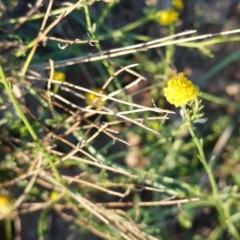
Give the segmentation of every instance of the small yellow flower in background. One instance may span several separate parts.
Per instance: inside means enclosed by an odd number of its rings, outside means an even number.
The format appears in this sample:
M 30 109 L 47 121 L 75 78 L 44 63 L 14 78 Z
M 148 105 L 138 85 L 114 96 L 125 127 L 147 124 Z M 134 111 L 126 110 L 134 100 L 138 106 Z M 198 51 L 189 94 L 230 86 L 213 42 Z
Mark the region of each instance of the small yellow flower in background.
M 0 206 L 2 206 L 10 202 L 10 197 L 7 195 L 0 195 Z
M 53 80 L 58 80 L 56 81 L 64 82 L 66 79 L 66 74 L 63 72 L 58 71 L 54 71 L 53 78 Z M 53 92 L 56 94 L 57 93 L 59 89 L 59 85 L 57 85 L 55 84 L 53 88 Z M 51 73 L 49 70 L 49 78 Z
M 179 12 L 172 8 L 171 9 L 167 9 L 160 12 L 160 16 L 159 19 L 160 24 L 165 25 L 169 25 L 177 21 L 179 17 Z
M 0 195 L 0 214 L 7 214 L 11 212 L 13 206 L 11 200 L 10 196 L 8 195 Z
M 99 108 L 105 105 L 106 104 L 106 100 L 102 100 L 103 98 L 99 96 L 98 96 L 95 94 L 88 92 L 85 93 L 85 99 L 86 97 L 85 101 L 87 106 L 91 106 L 92 104 L 95 108 Z M 106 95 L 106 94 L 102 89 L 98 88 L 93 88 L 89 89 L 95 92 L 98 93 L 100 93 Z
M 53 191 L 50 192 L 49 197 L 51 200 L 54 200 L 58 198 L 59 194 L 59 192 L 53 190 Z
M 184 4 L 182 0 L 172 0 L 172 5 L 174 8 L 181 9 L 184 7 Z
M 53 78 L 53 80 L 61 81 L 62 82 L 66 80 L 66 74 L 62 72 L 58 71 L 54 71 Z M 51 73 L 50 72 L 49 70 L 49 77 Z
M 169 103 L 173 104 L 177 107 L 187 104 L 190 101 L 194 99 L 198 96 L 199 92 L 198 88 L 188 79 L 184 76 L 184 73 L 180 73 L 175 77 L 170 79 L 167 83 L 167 87 L 164 88 L 164 95 Z

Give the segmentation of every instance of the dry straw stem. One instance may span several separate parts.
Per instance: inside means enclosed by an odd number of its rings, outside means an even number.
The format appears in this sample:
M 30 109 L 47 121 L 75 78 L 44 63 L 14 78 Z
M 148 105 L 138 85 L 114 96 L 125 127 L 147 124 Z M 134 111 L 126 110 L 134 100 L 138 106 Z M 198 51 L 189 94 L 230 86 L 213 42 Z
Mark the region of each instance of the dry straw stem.
M 17 21 L 14 27 L 13 26 L 13 30 L 15 30 L 21 26 L 24 22 L 29 21 L 29 19 L 31 16 L 32 15 L 36 12 L 37 12 L 43 1 L 44 0 L 37 0 L 34 6 L 31 7 L 25 15 L 23 19 L 21 20 L 23 21 Z
M 34 42 L 34 44 L 25 62 L 21 71 L 22 76 L 24 76 L 30 63 L 35 52 L 37 48 L 38 44 L 41 40 L 41 36 L 44 36 L 43 32 L 48 18 L 48 16 L 50 12 L 53 2 L 53 0 L 50 0 L 48 6 L 47 10 L 42 23 L 39 33 L 37 37 Z M 54 21 L 57 23 L 60 21 Z M 44 33 L 47 34 L 47 32 Z M 56 19 L 57 20 L 60 18 Z
M 0 25 L 11 24 L 21 24 L 27 21 L 30 21 L 40 19 L 45 17 L 46 13 L 45 12 L 43 13 L 39 13 L 29 16 L 22 16 L 17 18 L 13 18 L 7 19 L 1 22 L 0 21 Z M 67 11 L 72 9 L 73 3 L 67 2 L 66 2 L 61 5 L 65 7 L 60 7 L 57 9 L 53 10 L 49 13 L 49 17 L 51 16 L 55 16 L 61 14 L 63 12 L 67 12 Z M 37 7 L 38 6 L 37 1 L 35 5 L 33 8 L 35 11 L 35 7 Z
M 104 239 L 109 240 L 118 240 L 117 238 L 110 236 L 107 232 L 106 234 L 103 232 L 96 229 L 98 228 L 96 228 L 90 224 L 89 225 L 89 220 L 85 218 L 81 217 L 81 221 L 80 218 L 76 218 L 63 212 L 61 207 L 58 206 L 60 205 L 55 205 L 54 209 L 55 209 L 58 214 L 64 219 L 67 221 L 73 222 L 74 223 L 78 226 L 82 227 L 88 230 L 98 236 Z
M 29 169 L 31 170 L 31 173 L 26 174 L 25 177 L 29 177 L 32 175 L 32 179 L 38 176 L 41 178 L 41 181 L 36 180 L 39 184 L 44 186 L 45 187 L 52 187 L 56 188 L 56 185 L 60 192 L 62 192 L 67 191 L 74 199 L 78 201 L 80 208 L 80 206 L 85 208 L 91 212 L 97 217 L 101 219 L 104 222 L 108 224 L 110 222 L 114 220 L 108 216 L 104 216 L 103 210 L 99 209 L 99 206 L 105 206 L 100 204 L 100 205 L 96 204 L 96 205 L 83 198 L 82 197 L 70 192 L 65 186 L 59 184 L 50 173 L 46 172 L 43 168 L 39 168 L 35 170 L 34 171 L 35 166 L 31 166 Z M 98 184 L 91 183 L 81 180 L 76 179 L 73 177 L 63 176 L 63 179 L 67 180 L 71 182 L 78 182 L 84 185 L 90 186 L 98 190 L 100 190 L 112 195 L 112 194 L 121 197 L 125 194 L 120 193 L 106 189 L 97 185 Z M 25 203 L 18 207 L 20 207 L 19 213 L 24 213 L 32 211 L 35 211 L 44 208 L 49 205 L 49 203 L 39 204 L 28 204 L 28 209 L 24 210 Z M 122 174 L 124 172 L 119 172 L 115 167 L 114 169 L 106 166 L 102 166 L 105 168 L 112 171 L 121 173 Z M 41 165 L 39 161 L 37 161 L 38 168 Z M 156 203 L 151 204 L 156 206 Z M 79 161 L 83 161 L 79 158 L 75 158 L 81 160 Z M 93 165 L 98 165 L 95 163 L 93 163 Z M 15 182 L 11 182 L 11 184 L 15 183 L 16 181 Z M 146 204 L 141 205 L 144 206 L 148 204 Z M 131 232 L 131 229 L 127 230 Z M 128 176 L 130 176 L 129 174 L 128 172 Z M 112 203 L 113 207 L 114 203 Z M 126 206 L 130 204 L 125 205 Z M 119 225 L 122 226 L 122 224 Z
M 54 0 L 50 0 L 48 6 L 47 10 L 42 23 L 39 33 L 37 37 L 34 42 L 34 44 L 23 66 L 21 71 L 21 75 L 24 76 L 30 63 L 35 52 L 39 43 L 39 42 L 43 41 L 45 37 L 51 29 L 59 23 L 59 21 L 60 21 L 80 5 L 84 0 L 80 0 L 75 3 L 75 4 L 71 6 L 71 8 L 66 11 L 62 12 L 57 18 L 56 20 L 55 20 L 45 29 L 46 24 L 52 7 L 53 1 Z
M 104 90 L 105 90 L 112 80 L 117 76 L 124 71 L 125 71 L 129 70 L 128 72 L 132 73 L 132 75 L 134 75 L 138 77 L 138 79 L 142 80 L 146 80 L 147 79 L 143 76 L 139 74 L 134 71 L 130 71 L 130 68 L 132 68 L 138 66 L 138 64 L 136 63 L 134 64 L 133 64 L 122 67 L 111 76 L 110 76 L 104 84 L 102 88 Z M 111 92 L 111 96 L 112 96 L 116 95 L 120 90 L 120 92 L 124 90 L 122 89 L 115 91 L 112 93 Z M 139 83 L 135 81 L 131 84 L 127 85 L 127 88 L 126 89 L 131 87 L 133 83 L 135 85 L 136 85 Z
M 116 188 L 122 188 L 124 187 L 129 189 L 133 189 L 139 192 L 145 190 L 156 192 L 164 192 L 164 190 L 162 189 L 160 189 L 152 187 L 145 186 L 141 186 L 140 190 L 135 186 L 137 185 L 126 183 L 121 183 L 109 182 L 105 182 L 103 183 L 99 182 L 98 185 L 101 186 Z
M 52 96 L 75 109 L 80 110 L 82 114 L 83 113 L 99 114 L 106 115 L 113 115 L 115 116 L 131 122 L 141 127 L 158 135 L 159 135 L 159 133 L 147 127 L 143 124 L 129 118 L 129 117 L 124 116 L 122 115 L 129 114 L 136 112 L 143 112 L 148 111 L 163 114 L 174 114 L 174 112 L 167 110 L 154 107 L 153 108 L 144 106 L 134 103 L 129 102 L 115 98 L 111 97 L 111 94 L 107 95 L 101 94 L 80 86 L 77 86 L 73 84 L 67 82 L 63 82 L 59 83 L 59 81 L 53 80 L 51 80 L 51 84 L 52 83 L 67 87 L 84 92 L 88 92 L 94 94 L 98 97 L 100 97 L 104 100 L 110 100 L 116 103 L 118 103 L 123 104 L 132 108 L 138 108 L 128 111 L 122 111 L 116 112 L 111 109 L 106 108 L 102 108 L 105 110 L 100 110 L 85 108 L 79 106 L 69 101 L 57 94 L 51 92 L 51 96 Z M 131 83 L 131 87 L 132 86 L 139 82 L 139 78 L 135 81 L 137 82 Z M 27 78 L 32 80 L 34 79 L 38 79 L 35 77 L 27 76 Z M 48 79 L 41 78 L 43 79 L 40 80 L 48 81 Z M 112 95 L 114 95 L 120 92 L 118 90 L 117 92 Z
M 72 115 L 66 122 L 71 122 L 70 119 L 76 123 L 72 125 L 71 130 L 69 129 L 63 134 L 67 134 L 73 131 L 77 131 L 79 127 L 78 128 L 79 123 L 83 120 L 87 122 L 89 129 L 95 127 L 97 131 L 90 139 L 86 140 L 82 139 L 82 143 L 75 146 L 71 143 L 61 137 L 51 133 L 53 137 L 60 140 L 64 142 L 70 146 L 74 149 L 68 153 L 61 159 L 64 160 L 70 158 L 79 151 L 80 152 L 87 156 L 91 159 L 96 162 L 101 163 L 101 161 L 85 151 L 82 148 L 100 134 L 101 131 L 110 136 L 115 142 L 116 140 L 128 145 L 128 143 L 112 134 L 108 127 L 108 123 L 104 123 L 100 125 L 92 122 L 87 119 L 86 118 L 93 114 L 100 113 L 115 115 L 123 119 L 122 122 L 131 122 L 157 134 L 160 134 L 147 127 L 143 124 L 144 120 L 149 120 L 147 119 L 140 118 L 132 119 L 128 117 L 122 115 L 124 114 L 129 114 L 135 112 L 152 111 L 160 113 L 164 112 L 165 115 L 157 118 L 163 120 L 167 119 L 167 115 L 172 112 L 165 110 L 155 108 L 150 108 L 135 104 L 122 101 L 116 99 L 116 101 L 127 104 L 132 107 L 139 107 L 142 109 L 135 109 L 128 111 L 118 112 L 116 113 L 106 107 L 102 108 L 106 111 L 99 111 L 92 109 L 81 108 L 59 96 L 51 93 L 51 95 L 59 99 L 73 107 L 74 107 L 80 110 L 81 116 L 71 114 Z M 70 84 L 66 82 L 60 84 L 62 89 L 73 92 L 70 88 L 83 90 L 86 92 L 91 92 L 90 90 Z M 125 89 L 117 90 L 109 95 L 113 96 L 137 84 L 141 80 L 137 78 L 137 80 L 130 84 L 125 87 Z M 135 64 L 132 64 L 121 69 L 114 74 L 115 76 L 124 70 L 128 69 L 135 66 Z M 59 81 L 51 80 L 51 83 L 59 84 Z M 32 79 L 36 80 L 38 78 L 26 76 L 28 79 Z M 110 77 L 107 82 L 108 82 L 108 85 L 113 78 L 114 77 Z M 50 133 L 49 129 L 44 126 L 43 127 L 46 131 Z M 101 95 L 106 98 L 110 98 L 111 97 L 104 95 Z M 140 77 L 141 79 L 145 79 L 141 76 Z M 35 116 L 35 120 L 38 121 L 38 120 Z M 116 122 L 117 125 L 120 121 Z M 69 87 L 63 87 L 67 85 Z M 73 116 L 77 116 L 74 119 Z M 76 121 L 76 118 L 80 120 Z M 97 95 L 102 96 L 98 93 Z M 105 84 L 103 87 L 107 86 Z M 115 100 L 115 98 L 111 98 L 112 99 Z M 70 112 L 69 110 L 66 111 Z
M 192 202 L 198 202 L 202 200 L 199 198 L 185 198 L 187 199 L 171 200 L 165 200 L 149 202 L 120 202 L 95 203 L 95 206 L 100 207 L 118 208 L 119 207 L 142 207 L 163 206 L 171 206 L 176 205 L 178 206 Z M 25 213 L 37 211 L 43 209 L 52 204 L 52 200 L 50 200 L 46 202 L 32 203 L 22 203 L 19 209 L 14 211 L 13 214 L 17 213 L 21 214 L 25 214 Z M 55 206 L 57 206 L 61 209 L 69 209 L 73 206 L 72 205 L 66 203 L 62 204 L 55 204 Z M 85 208 L 83 204 L 79 203 L 76 207 L 79 209 Z
M 57 118 L 56 117 L 54 111 L 53 104 L 52 106 L 51 93 L 51 82 L 53 78 L 54 74 L 54 61 L 51 59 L 49 59 L 50 71 L 50 75 L 49 80 L 47 86 L 47 97 L 49 105 L 49 108 L 53 119 Z
M 73 160 L 82 163 L 87 164 L 91 166 L 94 166 L 111 171 L 112 172 L 121 174 L 121 175 L 129 177 L 133 179 L 137 178 L 138 176 L 132 173 L 128 172 L 125 170 L 117 166 L 108 166 L 98 162 L 97 160 L 92 161 L 79 157 L 75 156 L 71 156 L 71 160 Z M 63 157 L 60 161 L 56 162 L 56 164 L 69 160 L 66 158 L 66 159 L 64 158 L 65 154 L 60 152 L 54 151 L 52 150 L 51 152 L 60 156 L 64 156 Z
M 94 39 L 86 40 L 82 40 L 78 39 L 72 40 L 64 39 L 53 37 L 49 37 L 45 36 L 43 40 L 42 40 L 44 43 L 45 45 L 48 40 L 49 40 L 65 43 L 62 47 L 59 43 L 58 46 L 59 48 L 63 50 L 69 46 L 67 45 L 78 44 L 89 44 L 91 46 L 96 46 L 94 45 L 100 41 L 96 40 L 92 40 Z
M 71 156 L 71 160 L 75 160 L 77 162 L 86 164 L 92 166 L 94 166 L 111 171 L 115 173 L 119 173 L 119 174 L 133 178 L 136 178 L 137 176 L 122 169 L 116 166 L 113 167 L 98 163 L 97 159 L 94 158 L 93 161 L 78 157 L 74 156 Z M 40 174 L 41 171 L 44 171 L 49 169 L 49 167 L 40 167 L 42 168 L 34 169 L 26 173 L 20 175 L 20 176 L 13 179 L 12 180 L 1 183 L 0 184 L 0 188 L 4 188 L 12 186 L 17 183 L 23 180 L 35 175 Z M 58 165 L 60 163 L 65 163 L 63 162 L 68 160 L 69 159 L 64 159 L 65 153 L 62 153 L 54 150 L 50 150 L 50 153 L 57 155 L 62 158 L 60 160 L 55 162 L 55 165 Z M 85 156 L 86 155 L 88 154 L 84 152 Z
M 121 218 L 120 216 L 115 214 L 114 211 L 110 210 L 106 210 L 105 208 L 97 206 L 97 205 L 80 196 L 79 194 L 75 194 L 71 193 L 71 196 L 77 201 L 86 209 L 89 211 L 105 224 L 110 225 L 110 224 L 114 226 L 121 236 L 125 237 L 128 236 L 126 239 L 136 239 L 132 237 L 140 237 L 140 239 L 144 239 L 143 236 L 147 234 L 142 234 L 140 230 L 137 228 L 135 228 L 135 225 L 132 225 L 131 222 L 127 222 L 126 219 Z
M 145 207 L 160 206 L 164 206 L 179 205 L 191 202 L 196 202 L 200 201 L 200 198 L 191 198 L 189 199 L 184 199 L 167 201 L 163 200 L 158 201 L 146 202 L 136 202 L 138 203 L 130 202 L 116 202 L 100 203 L 96 203 L 96 205 L 108 207 L 117 207 L 115 208 L 120 207 Z
M 93 156 L 84 150 L 79 147 L 81 145 L 79 144 L 75 145 L 69 141 L 63 138 L 62 136 L 58 135 L 51 131 L 36 118 L 26 107 L 25 110 L 44 130 L 48 133 L 48 137 L 52 136 L 54 140 L 55 139 L 59 140 L 64 143 L 73 148 L 73 150 L 68 154 L 63 157 L 62 160 L 64 160 L 71 157 L 78 151 L 82 153 L 87 157 L 88 157 L 94 161 L 100 163 L 101 163 L 101 160 L 98 159 Z M 123 140 L 118 138 L 107 131 L 105 133 L 104 129 L 103 132 L 113 138 L 113 141 L 117 140 L 126 144 L 128 144 L 127 142 Z M 96 125 L 92 124 L 92 126 L 95 126 L 99 129 L 100 127 Z M 99 133 L 101 131 L 98 131 L 98 132 Z M 49 150 L 51 148 L 50 146 Z M 95 136 L 96 138 L 96 135 Z
M 85 199 L 78 195 L 72 194 L 72 197 L 79 202 L 80 202 L 77 206 L 73 206 L 69 204 L 54 204 L 54 208 L 60 215 L 60 216 L 69 221 L 74 221 L 75 224 L 82 226 L 87 227 L 85 224 L 89 223 L 89 219 L 84 218 L 82 215 L 79 215 L 79 209 L 84 208 L 90 210 L 93 214 L 102 220 L 105 224 L 114 226 L 119 233 L 126 239 L 144 239 L 157 239 L 143 232 L 139 228 L 129 216 L 125 213 L 119 210 L 107 210 L 102 207 L 127 207 L 131 206 L 140 207 L 152 206 L 175 205 L 180 205 L 191 202 L 199 201 L 199 198 L 186 199 L 171 201 L 148 202 L 132 203 L 115 202 L 109 203 L 100 203 L 94 204 Z M 45 208 L 53 202 L 49 201 L 44 203 L 31 203 L 33 204 L 26 203 L 22 204 L 21 209 L 15 213 L 21 214 L 34 211 L 40 210 Z M 78 218 L 77 218 L 62 211 L 68 210 L 71 209 L 77 214 Z M 93 230 L 91 224 L 89 224 L 87 229 L 91 231 Z M 101 236 L 99 232 L 93 231 L 96 235 Z
M 65 205 L 55 204 L 54 208 L 62 212 L 62 214 L 70 220 L 69 218 L 79 225 L 77 221 L 85 223 L 90 221 L 81 215 L 79 215 L 79 211 L 82 207 L 90 212 L 100 220 L 104 222 L 105 224 L 114 226 L 121 236 L 127 239 L 135 239 L 136 237 L 140 239 L 154 239 L 154 237 L 150 236 L 138 229 L 137 225 L 129 218 L 131 217 L 125 216 L 127 220 L 120 217 L 119 212 L 116 216 L 115 210 L 106 210 L 105 207 L 127 207 L 131 206 L 140 207 L 152 206 L 169 205 L 180 205 L 185 203 L 200 200 L 196 198 L 190 199 L 175 200 L 173 201 L 169 199 L 170 198 L 160 201 L 156 202 L 124 203 L 120 202 L 100 203 L 95 204 L 84 198 L 78 194 L 71 192 L 63 186 L 56 182 L 55 180 L 48 172 L 42 171 L 39 175 L 42 179 L 43 182 L 47 181 L 53 186 L 57 185 L 61 193 L 66 192 L 74 198 L 78 203 L 76 206 L 68 203 L 63 204 Z M 53 201 L 49 201 L 44 203 L 24 203 L 20 205 L 18 211 L 15 211 L 11 214 L 22 214 L 43 209 L 51 205 Z M 106 189 L 101 188 L 95 184 L 92 184 L 82 180 L 79 180 L 81 184 L 90 186 L 102 191 L 106 191 L 108 194 L 112 194 L 113 192 Z M 78 218 L 66 214 L 61 211 L 65 209 L 71 209 L 77 214 Z M 63 176 L 63 179 L 67 180 L 71 182 L 75 181 L 74 177 Z M 88 227 L 92 228 L 91 223 Z M 45 183 L 44 186 L 49 185 L 47 182 L 47 185 Z M 42 181 L 38 181 L 39 184 Z
M 79 147 L 81 145 L 79 144 L 75 145 L 73 144 L 69 141 L 64 138 L 60 135 L 58 135 L 53 132 L 47 127 L 39 121 L 37 117 L 33 115 L 29 109 L 25 107 L 24 109 L 48 134 L 48 139 L 50 136 L 54 139 L 60 140 L 62 142 L 73 148 L 74 150 L 68 154 L 63 159 L 67 158 L 79 151 L 80 152 L 94 161 L 98 162 L 102 162 L 96 158 Z M 126 144 L 128 144 L 127 142 L 123 140 L 118 138 L 107 131 L 106 131 L 103 129 L 101 130 L 107 135 L 113 138 L 114 141 L 117 140 Z M 97 126 L 95 127 L 99 130 L 101 127 L 97 125 L 92 124 L 92 126 Z M 66 109 L 68 113 L 70 111 Z M 100 133 L 100 131 L 97 132 Z M 96 135 L 95 136 L 96 138 Z
M 73 65 L 78 63 L 87 62 L 91 62 L 119 56 L 135 53 L 141 51 L 146 51 L 149 49 L 157 48 L 170 45 L 174 45 L 180 44 L 185 42 L 189 42 L 197 40 L 200 40 L 212 37 L 221 36 L 232 34 L 240 32 L 240 29 L 235 29 L 237 30 L 233 30 L 221 32 L 217 33 L 207 34 L 191 37 L 180 39 L 174 40 L 170 40 L 178 37 L 196 33 L 196 31 L 194 30 L 186 31 L 181 33 L 175 34 L 171 36 L 155 40 L 144 43 L 133 45 L 126 47 L 118 48 L 105 51 L 103 51 L 100 53 L 94 54 L 90 54 L 86 56 L 82 57 L 78 57 L 66 60 L 62 60 L 58 61 L 55 62 L 55 66 L 56 68 Z M 41 64 L 37 64 L 31 65 L 31 68 L 36 69 L 49 69 L 49 67 L 48 63 L 45 63 Z
M 91 187 L 95 189 L 100 190 L 100 191 L 108 193 L 110 195 L 112 195 L 117 196 L 122 198 L 123 196 L 124 198 L 124 194 L 119 192 L 113 191 L 106 188 L 101 187 L 96 184 L 89 182 L 79 179 L 67 176 L 63 176 L 63 179 L 67 180 L 72 183 L 73 182 L 79 183 L 83 186 L 86 186 Z
M 105 99 L 111 100 L 115 102 L 119 103 L 132 107 L 138 108 L 138 109 L 127 111 L 122 111 L 116 112 L 111 109 L 103 108 L 106 110 L 96 110 L 79 107 L 79 106 L 54 93 L 50 94 L 53 96 L 57 99 L 70 106 L 84 113 L 85 112 L 94 113 L 92 114 L 112 115 L 118 117 L 133 123 L 147 130 L 156 134 L 157 135 L 159 135 L 159 133 L 147 127 L 143 124 L 135 120 L 131 119 L 128 117 L 124 116 L 124 114 L 130 114 L 136 112 L 144 112 L 148 111 L 163 114 L 174 114 L 174 112 L 167 110 L 156 108 L 152 108 L 144 106 L 118 99 L 99 93 L 95 93 L 95 92 L 85 88 L 77 86 L 67 83 L 62 83 L 63 85 L 67 85 L 71 87 L 75 88 L 79 90 L 92 93 L 99 97 L 99 96 Z M 53 83 L 57 83 L 57 81 L 52 81 Z
M 32 175 L 29 182 L 25 188 L 23 192 L 14 203 L 14 208 L 17 208 L 24 200 L 27 196 L 29 192 L 32 188 L 36 181 L 38 175 L 41 170 L 40 168 L 42 164 L 43 158 L 43 154 L 44 153 L 40 152 L 39 153 L 35 160 L 34 159 L 32 164 L 31 164 L 29 169 L 28 172 L 31 172 L 36 168 L 37 171 Z
M 110 224 L 109 223 L 108 219 L 104 216 L 106 214 L 102 214 L 101 210 L 95 206 L 95 204 L 91 202 L 85 198 L 84 198 L 79 194 L 74 194 L 73 192 L 69 191 L 70 196 L 83 206 L 86 209 L 100 220 L 104 223 L 106 224 Z

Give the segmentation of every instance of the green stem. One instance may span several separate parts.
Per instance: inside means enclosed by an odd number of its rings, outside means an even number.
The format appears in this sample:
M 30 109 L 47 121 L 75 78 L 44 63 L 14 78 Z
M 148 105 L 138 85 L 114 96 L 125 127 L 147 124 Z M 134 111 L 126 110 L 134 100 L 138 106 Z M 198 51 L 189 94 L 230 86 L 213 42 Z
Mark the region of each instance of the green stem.
M 235 239 L 240 239 L 240 238 L 239 234 L 234 225 L 229 221 L 228 220 L 227 214 L 225 212 L 222 204 L 218 197 L 218 188 L 216 183 L 210 166 L 207 162 L 205 155 L 203 151 L 203 141 L 197 137 L 193 129 L 188 111 L 187 111 L 185 106 L 182 106 L 182 107 L 187 125 L 187 127 L 194 142 L 197 148 L 199 154 L 199 158 L 204 167 L 206 171 L 212 188 L 212 192 L 213 202 L 220 216 L 221 223 L 227 228 L 229 232 L 234 238 Z
M 157 17 L 153 14 L 149 14 L 142 18 L 141 18 L 125 26 L 118 29 L 109 31 L 109 33 L 100 35 L 98 36 L 98 40 L 105 40 L 109 38 L 121 37 L 128 32 L 149 22 L 150 21 L 155 19 Z
M 45 155 L 50 166 L 56 178 L 59 182 L 63 183 L 63 182 L 59 173 L 54 163 L 53 162 L 52 157 L 47 151 L 45 148 L 40 142 L 37 135 L 26 117 L 23 111 L 13 93 L 11 88 L 11 84 L 6 78 L 2 68 L 0 64 L 0 77 L 2 81 L 8 95 L 18 115 L 22 120 L 29 132 L 35 142 L 36 146 L 41 148 L 45 154 Z
M 197 148 L 199 154 L 199 158 L 204 167 L 206 171 L 212 188 L 213 198 L 216 199 L 217 197 L 218 190 L 213 174 L 211 169 L 207 162 L 205 155 L 203 151 L 203 142 L 198 138 L 193 130 L 191 120 L 189 115 L 187 111 L 185 106 L 182 106 L 183 112 L 184 110 L 184 115 L 186 119 L 187 125 L 188 123 L 187 127 L 194 142 Z
M 175 49 L 175 46 L 172 44 L 166 46 L 165 58 L 163 64 L 162 70 L 162 74 L 167 77 L 169 74 L 169 70 L 170 66 L 173 61 L 172 61 Z M 171 24 L 169 27 L 169 36 L 174 35 L 175 31 L 175 24 Z M 158 91 L 160 91 L 156 88 L 152 88 L 151 91 L 151 96 L 153 96 L 154 97 L 159 95 Z M 162 99 L 160 98 L 159 100 L 159 104 L 162 105 L 161 101 Z M 156 81 L 155 83 L 157 83 Z
M 96 33 L 92 27 L 91 18 L 90 20 L 90 15 L 89 11 L 88 6 L 89 5 L 85 4 L 83 6 L 85 14 L 86 21 L 87 25 L 87 28 L 93 39 L 98 39 L 98 37 Z M 109 64 L 107 60 L 103 60 L 103 64 L 106 68 L 110 76 L 114 74 L 114 70 L 113 69 Z M 120 83 L 114 79 L 113 81 L 117 88 L 118 89 L 122 88 L 121 87 Z M 101 54 L 102 50 L 102 49 L 98 41 L 96 44 L 96 47 Z M 113 91 L 114 89 L 110 87 L 110 90 Z
M 173 54 L 174 54 L 175 46 L 172 44 L 168 45 L 166 47 L 165 61 L 165 65 L 164 74 L 167 75 L 168 73 L 169 66 L 172 62 Z M 169 36 L 174 35 L 175 31 L 175 24 L 171 24 L 169 27 Z
M 27 128 L 30 134 L 35 142 L 38 142 L 38 138 L 35 132 L 30 124 L 27 119 L 22 109 L 19 105 L 18 102 L 12 92 L 11 85 L 10 83 L 5 76 L 1 66 L 0 64 L 0 76 L 7 93 L 11 101 L 19 116 L 22 120 Z
M 11 240 L 12 239 L 12 235 L 11 222 L 10 218 L 6 217 L 4 220 L 5 230 L 6 240 Z

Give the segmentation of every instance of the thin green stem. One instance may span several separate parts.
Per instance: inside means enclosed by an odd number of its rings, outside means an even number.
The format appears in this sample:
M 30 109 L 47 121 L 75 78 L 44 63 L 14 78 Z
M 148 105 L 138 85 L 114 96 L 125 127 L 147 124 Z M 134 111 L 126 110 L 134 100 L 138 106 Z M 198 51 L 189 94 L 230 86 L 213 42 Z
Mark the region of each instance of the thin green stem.
M 235 108 L 240 109 L 240 107 L 239 103 L 223 98 L 212 95 L 208 93 L 204 92 L 201 91 L 201 98 L 206 100 L 220 105 L 224 105 L 226 106 Z
M 63 182 L 59 173 L 54 163 L 53 162 L 52 157 L 47 151 L 45 148 L 40 142 L 37 135 L 26 117 L 22 109 L 14 95 L 11 88 L 11 84 L 6 78 L 2 68 L 0 64 L 0 77 L 2 81 L 8 95 L 18 115 L 21 119 L 25 125 L 33 139 L 37 147 L 40 147 L 43 151 L 44 152 L 48 162 L 57 180 L 62 183 Z
M 6 217 L 4 220 L 5 230 L 6 240 L 11 240 L 12 239 L 12 235 L 11 222 L 10 218 Z
M 102 40 L 105 39 L 105 40 L 109 38 L 121 37 L 128 32 L 132 30 L 137 28 L 138 27 L 142 26 L 148 22 L 155 19 L 157 17 L 153 14 L 149 14 L 142 18 L 141 18 L 131 23 L 126 25 L 126 26 L 120 28 L 113 31 L 109 31 L 109 33 L 100 35 L 98 36 L 98 40 Z
M 83 6 L 85 14 L 86 21 L 87 25 L 87 28 L 93 39 L 98 39 L 98 37 L 92 26 L 91 19 L 90 20 L 90 15 L 89 11 L 88 6 L 89 5 L 85 4 Z M 114 74 L 114 72 L 113 68 L 109 65 L 108 61 L 104 60 L 103 59 L 103 63 L 107 70 L 110 76 Z M 98 41 L 96 44 L 96 47 L 101 54 L 102 50 L 102 49 Z M 121 87 L 120 83 L 117 81 L 113 80 L 113 81 L 118 89 L 122 88 Z M 109 90 L 113 91 L 113 88 Z
M 187 127 L 194 142 L 197 148 L 199 154 L 199 158 L 204 167 L 206 171 L 212 188 L 212 192 L 213 202 L 220 216 L 220 219 L 223 225 L 227 228 L 229 232 L 234 238 L 235 239 L 240 239 L 239 233 L 238 232 L 235 227 L 228 219 L 227 215 L 224 210 L 223 205 L 218 197 L 218 188 L 212 172 L 211 168 L 206 159 L 203 149 L 203 141 L 197 137 L 194 131 L 191 123 L 191 119 L 187 110 L 185 106 L 182 106 L 182 107 L 187 125 Z
M 164 74 L 167 75 L 168 73 L 169 66 L 172 62 L 173 54 L 174 54 L 175 46 L 172 44 L 168 45 L 166 47 L 165 61 L 165 65 Z M 169 27 L 169 34 L 170 36 L 175 34 L 175 25 L 173 24 L 172 23 Z
M 115 3 L 117 2 L 114 1 L 110 2 L 104 7 L 102 12 L 101 14 L 97 19 L 97 27 L 100 26 L 102 26 L 104 23 L 104 19 L 110 14 L 110 10 L 117 4 Z
M 22 120 L 27 128 L 34 141 L 38 143 L 38 138 L 30 123 L 28 121 L 22 109 L 18 103 L 18 102 L 12 92 L 11 85 L 11 84 L 6 78 L 2 68 L 0 64 L 0 76 L 3 84 L 10 99 L 19 116 Z
M 176 47 L 172 44 L 166 46 L 165 58 L 163 64 L 162 72 L 164 76 L 168 76 L 169 74 L 169 69 L 172 62 L 173 57 L 175 48 Z M 175 24 L 171 24 L 169 27 L 169 36 L 174 35 L 175 31 Z M 159 95 L 158 92 L 159 90 L 157 88 L 153 88 L 152 90 L 151 88 L 151 96 L 155 96 L 154 97 Z M 161 105 L 161 102 L 158 103 Z M 161 97 L 160 100 L 158 101 L 161 101 Z
M 199 154 L 199 158 L 204 167 L 206 171 L 212 188 L 213 198 L 216 199 L 217 197 L 218 190 L 213 174 L 211 169 L 207 162 L 205 155 L 203 151 L 203 144 L 202 140 L 197 137 L 192 127 L 191 119 L 185 106 L 182 106 L 183 112 L 184 110 L 184 115 L 187 123 L 187 127 L 194 142 L 197 148 Z

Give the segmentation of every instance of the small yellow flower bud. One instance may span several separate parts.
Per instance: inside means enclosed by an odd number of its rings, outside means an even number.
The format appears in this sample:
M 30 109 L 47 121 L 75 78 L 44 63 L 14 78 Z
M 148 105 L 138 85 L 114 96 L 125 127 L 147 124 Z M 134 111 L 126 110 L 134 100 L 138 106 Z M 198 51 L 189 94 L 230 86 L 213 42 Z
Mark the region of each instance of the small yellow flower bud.
M 92 104 L 95 108 L 99 108 L 105 105 L 106 104 L 106 100 L 101 100 L 104 98 L 100 96 L 96 96 L 98 95 L 93 93 L 87 92 L 85 94 L 85 99 L 86 105 L 91 106 Z M 96 88 L 91 88 L 91 90 L 97 93 L 100 93 L 106 95 L 106 94 L 102 89 Z
M 182 9 L 184 6 L 184 2 L 181 0 L 172 0 L 172 6 L 177 9 Z
M 59 194 L 59 192 L 53 190 L 53 191 L 50 192 L 49 198 L 54 201 L 55 200 L 58 198 Z
M 62 82 L 66 80 L 66 74 L 62 72 L 58 71 L 54 71 L 53 78 L 53 80 L 61 81 Z M 49 75 L 50 77 L 50 73 L 49 71 Z
M 60 82 L 64 82 L 66 79 L 66 74 L 63 72 L 58 71 L 54 71 L 53 78 L 53 80 L 56 80 Z M 54 85 L 53 90 L 54 93 L 58 93 L 59 87 L 58 85 Z M 49 70 L 49 78 L 51 73 Z
M 0 195 L 0 214 L 7 214 L 11 212 L 13 206 L 11 200 L 10 196 L 8 195 Z

